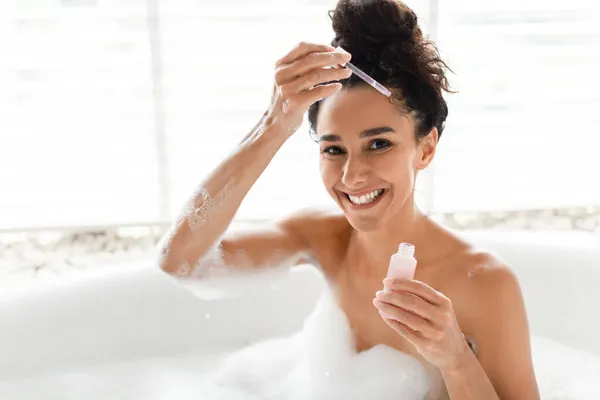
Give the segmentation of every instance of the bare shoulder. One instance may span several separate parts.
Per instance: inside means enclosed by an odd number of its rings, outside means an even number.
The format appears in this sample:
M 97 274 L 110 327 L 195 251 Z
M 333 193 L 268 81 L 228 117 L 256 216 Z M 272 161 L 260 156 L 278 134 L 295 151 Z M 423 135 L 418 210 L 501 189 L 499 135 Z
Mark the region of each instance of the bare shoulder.
M 532 361 L 529 325 L 525 304 L 518 278 L 512 267 L 495 255 L 487 252 L 472 249 L 461 256 L 462 264 L 455 269 L 461 276 L 453 294 L 452 305 L 463 333 L 475 341 L 477 348 L 477 357 L 490 380 L 501 398 L 539 398 Z
M 472 282 L 471 297 L 476 300 L 480 306 L 473 309 L 473 314 L 479 317 L 493 315 L 497 312 L 502 312 L 507 309 L 512 309 L 517 313 L 523 306 L 523 298 L 521 288 L 517 276 L 511 266 L 494 255 L 486 252 L 479 252 L 472 256 L 474 261 L 469 272 L 469 277 Z
M 460 266 L 461 272 L 467 272 L 467 276 L 473 280 L 475 280 L 480 284 L 486 285 L 493 282 L 507 280 L 514 276 L 512 268 L 503 260 L 496 255 L 490 252 L 482 250 L 470 244 L 469 244 L 459 256 Z
M 332 244 L 331 240 L 349 235 L 350 226 L 343 214 L 330 209 L 314 207 L 298 210 L 288 215 L 281 219 L 277 223 L 279 227 L 309 243 L 312 248 L 318 247 L 324 238 Z
M 301 209 L 293 212 L 282 218 L 278 221 L 278 225 L 299 235 L 307 237 L 317 234 L 338 232 L 342 231 L 349 226 L 347 221 L 343 214 L 329 209 L 316 207 Z
M 503 260 L 496 255 L 486 251 L 483 251 L 469 244 L 467 244 L 453 256 L 449 266 L 453 282 L 462 293 L 469 296 L 471 301 L 475 298 L 482 300 L 489 297 L 495 297 L 501 293 L 510 293 L 520 288 L 519 287 L 518 279 L 512 268 Z
M 462 272 L 465 276 L 469 284 L 471 294 L 481 299 L 491 297 L 495 298 L 500 294 L 514 294 L 517 290 L 520 292 L 518 279 L 512 268 L 503 260 L 491 253 L 473 248 L 463 256 Z
M 449 288 L 449 294 L 458 317 L 466 332 L 479 332 L 482 321 L 493 321 L 495 317 L 503 313 L 508 309 L 515 310 L 515 315 L 524 309 L 522 293 L 518 279 L 512 267 L 497 256 L 491 253 L 470 247 L 457 256 L 452 263 L 451 273 L 453 282 Z
M 307 208 L 295 212 L 278 221 L 278 226 L 282 229 L 302 240 L 311 251 L 318 263 L 322 266 L 336 260 L 338 255 L 345 253 L 350 235 L 351 231 L 351 227 L 343 214 L 333 210 L 322 208 Z
M 479 248 L 456 232 L 451 231 L 438 224 L 433 224 L 429 235 L 439 251 L 432 264 L 434 267 L 428 275 L 435 287 L 448 297 L 452 302 L 456 314 L 465 330 L 480 324 L 483 316 L 488 316 L 500 307 L 504 307 L 508 301 L 517 304 L 522 303 L 521 291 L 517 277 L 512 267 L 499 257 L 492 253 Z
M 438 225 L 434 228 L 436 246 L 445 250 L 441 252 L 436 263 L 439 267 L 437 272 L 444 281 L 439 283 L 450 291 L 457 291 L 468 297 L 483 297 L 494 296 L 500 291 L 511 291 L 518 288 L 518 280 L 512 268 L 503 260 L 493 253 L 481 249 L 459 235 Z

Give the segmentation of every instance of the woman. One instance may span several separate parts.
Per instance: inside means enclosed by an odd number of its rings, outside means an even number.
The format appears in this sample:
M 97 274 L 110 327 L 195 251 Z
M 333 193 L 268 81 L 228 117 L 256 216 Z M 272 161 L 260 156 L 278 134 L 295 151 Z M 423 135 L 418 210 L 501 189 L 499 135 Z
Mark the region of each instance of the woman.
M 358 353 L 383 344 L 411 356 L 437 371 L 443 382 L 440 389 L 431 388 L 428 398 L 473 399 L 539 399 L 532 363 L 527 319 L 518 280 L 507 266 L 489 254 L 480 252 L 424 215 L 415 205 L 414 190 L 417 174 L 432 162 L 448 111 L 441 92 L 448 91 L 445 66 L 432 43 L 423 38 L 415 13 L 398 0 L 355 1 L 341 0 L 331 15 L 336 36 L 330 46 L 302 42 L 276 63 L 272 99 L 266 113 L 233 153 L 205 180 L 161 245 L 161 269 L 174 276 L 201 279 L 226 270 L 239 272 L 311 262 L 323 271 L 338 305 L 348 319 Z M 321 176 L 326 189 L 342 210 L 339 214 L 310 210 L 302 211 L 276 222 L 270 229 L 241 234 L 226 231 L 242 200 L 282 145 L 298 129 L 307 111 L 312 136 L 319 143 Z M 390 257 L 402 241 L 415 244 L 418 264 L 413 280 L 385 279 Z M 334 68 L 349 61 L 392 91 L 389 99 L 344 68 Z M 352 55 L 334 51 L 340 45 Z

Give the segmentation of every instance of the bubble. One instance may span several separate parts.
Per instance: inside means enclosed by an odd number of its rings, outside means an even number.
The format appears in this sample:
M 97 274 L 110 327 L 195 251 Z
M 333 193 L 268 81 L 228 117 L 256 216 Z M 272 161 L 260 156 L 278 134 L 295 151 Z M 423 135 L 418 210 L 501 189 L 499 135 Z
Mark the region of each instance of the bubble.
M 227 195 L 232 188 L 234 183 L 234 179 L 232 179 L 216 194 L 214 199 L 206 188 L 201 187 L 196 190 L 190 199 L 189 206 L 186 207 L 187 213 L 188 223 L 192 232 L 199 230 L 212 216 L 217 211 L 221 210 L 223 205 L 227 198 Z

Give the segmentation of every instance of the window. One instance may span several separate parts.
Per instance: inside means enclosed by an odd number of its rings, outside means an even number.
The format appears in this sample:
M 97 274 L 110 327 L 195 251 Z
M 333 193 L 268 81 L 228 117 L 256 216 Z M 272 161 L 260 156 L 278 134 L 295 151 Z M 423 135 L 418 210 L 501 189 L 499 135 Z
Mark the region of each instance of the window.
M 600 71 L 600 21 L 597 4 L 586 0 L 563 1 L 518 1 L 484 2 L 472 0 L 440 1 L 439 45 L 455 71 L 454 86 L 460 93 L 451 97 L 447 131 L 441 141 L 435 171 L 435 209 L 439 211 L 547 209 L 600 204 L 600 175 L 596 149 L 600 142 L 595 125 L 596 110 L 600 107 L 600 86 L 595 80 L 593 71 Z
M 168 221 L 176 215 L 187 196 L 252 127 L 268 105 L 274 61 L 300 40 L 327 42 L 333 38 L 327 13 L 336 1 L 225 3 L 185 0 L 48 0 L 44 2 L 22 0 L 0 4 L 0 134 L 3 142 L 0 148 L 0 230 L 45 227 L 141 224 Z M 420 201 L 433 212 L 516 210 L 595 205 L 600 203 L 600 176 L 595 145 L 600 143 L 592 121 L 600 102 L 594 71 L 600 70 L 600 24 L 597 4 L 587 0 L 519 2 L 512 0 L 502 2 L 417 0 L 407 2 L 416 10 L 425 29 L 435 34 L 440 50 L 456 73 L 451 82 L 460 93 L 449 97 L 450 116 L 432 171 L 420 179 Z M 244 219 L 270 219 L 302 206 L 331 203 L 319 179 L 316 146 L 308 137 L 306 124 L 284 147 L 245 200 L 237 217 Z
M 1 12 L 0 71 L 2 86 L 0 93 L 0 133 L 3 142 L 0 148 L 1 229 L 13 229 L 54 226 L 86 226 L 150 221 L 158 219 L 155 148 L 153 137 L 153 114 L 151 68 L 148 34 L 145 22 L 145 6 L 143 0 L 125 7 L 113 1 L 48 1 L 42 4 L 30 2 L 16 2 Z

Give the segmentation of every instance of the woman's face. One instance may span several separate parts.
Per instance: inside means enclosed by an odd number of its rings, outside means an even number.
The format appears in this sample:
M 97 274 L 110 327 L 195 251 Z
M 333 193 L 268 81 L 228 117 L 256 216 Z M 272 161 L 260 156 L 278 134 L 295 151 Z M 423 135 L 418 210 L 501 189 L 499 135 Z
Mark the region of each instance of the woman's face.
M 320 169 L 323 182 L 329 193 L 341 208 L 352 226 L 358 230 L 371 230 L 380 227 L 385 221 L 398 214 L 406 204 L 413 201 L 413 194 L 416 172 L 429 164 L 435 150 L 435 138 L 416 141 L 414 125 L 410 117 L 401 115 L 388 98 L 369 87 L 357 87 L 349 90 L 345 90 L 327 98 L 321 103 L 316 127 L 320 149 Z

